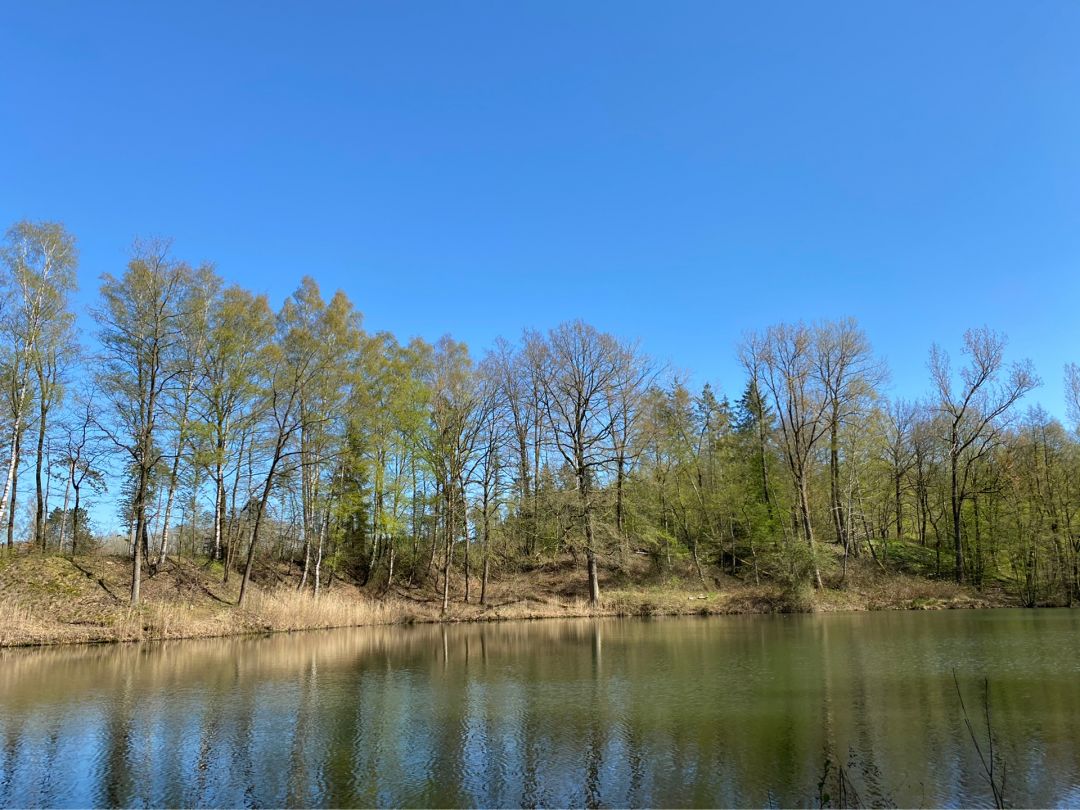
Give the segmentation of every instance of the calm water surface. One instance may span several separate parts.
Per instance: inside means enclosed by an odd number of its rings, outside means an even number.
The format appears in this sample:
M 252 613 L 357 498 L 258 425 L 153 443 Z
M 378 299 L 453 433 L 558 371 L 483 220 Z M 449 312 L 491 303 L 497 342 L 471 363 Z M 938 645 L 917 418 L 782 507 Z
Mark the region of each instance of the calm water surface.
M 544 622 L 442 627 L 374 628 L 246 639 L 0 652 L 0 806 L 550 805 L 681 806 L 793 805 L 814 803 L 826 756 L 842 760 L 864 804 L 989 805 L 992 797 L 962 722 L 951 671 L 956 670 L 971 709 L 981 709 L 981 678 L 990 676 L 993 722 L 1007 765 L 1007 797 L 1013 805 L 1080 805 L 1080 611 L 996 611 Z

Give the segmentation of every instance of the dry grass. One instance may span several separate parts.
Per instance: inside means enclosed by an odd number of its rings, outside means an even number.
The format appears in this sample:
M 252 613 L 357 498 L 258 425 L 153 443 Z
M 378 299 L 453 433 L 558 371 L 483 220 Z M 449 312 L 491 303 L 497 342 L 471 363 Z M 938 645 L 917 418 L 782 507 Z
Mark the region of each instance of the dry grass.
M 757 585 L 712 572 L 715 585 L 706 589 L 695 576 L 660 576 L 642 567 L 641 571 L 605 572 L 601 582 L 602 604 L 593 607 L 587 600 L 582 568 L 568 560 L 539 565 L 532 570 L 501 575 L 489 588 L 488 605 L 478 605 L 475 583 L 471 602 L 462 602 L 463 582 L 452 582 L 454 599 L 446 616 L 441 614 L 441 599 L 433 589 L 395 587 L 389 594 L 338 581 L 316 599 L 297 590 L 295 573 L 284 566 L 266 572 L 254 586 L 243 609 L 235 606 L 238 582 L 222 585 L 220 568 L 172 560 L 165 570 L 143 582 L 143 605 L 133 610 L 127 603 L 129 561 L 103 556 L 68 559 L 21 552 L 0 554 L 0 646 L 212 637 L 238 634 L 401 623 L 460 622 L 628 615 L 722 614 L 972 607 L 991 607 L 1010 603 L 999 595 L 991 597 L 951 583 L 901 574 L 888 574 L 864 561 L 851 565 L 842 587 L 790 591 L 766 580 Z
M 317 599 L 307 592 L 302 593 L 291 587 L 278 587 L 273 590 L 255 592 L 243 610 L 251 616 L 252 622 L 269 630 L 296 630 L 396 623 L 408 618 L 399 602 L 375 600 L 361 594 L 336 591 L 320 594 Z
M 47 628 L 43 623 L 39 622 L 31 609 L 16 599 L 10 597 L 0 598 L 0 613 L 3 617 L 0 627 L 0 647 L 17 645 L 27 643 L 26 639 L 32 639 L 40 636 L 47 632 Z

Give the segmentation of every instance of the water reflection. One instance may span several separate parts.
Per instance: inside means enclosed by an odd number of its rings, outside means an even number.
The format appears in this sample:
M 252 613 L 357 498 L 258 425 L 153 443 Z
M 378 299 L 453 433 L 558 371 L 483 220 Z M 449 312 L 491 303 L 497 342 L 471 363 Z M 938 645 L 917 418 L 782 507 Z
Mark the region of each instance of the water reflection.
M 906 805 L 989 805 L 992 798 L 960 717 L 952 676 L 953 668 L 977 705 L 980 679 L 990 673 L 995 727 L 1008 764 L 1008 796 L 1016 805 L 1076 804 L 1080 755 L 1080 614 L 1067 611 L 975 611 L 953 613 L 550 622 L 368 629 L 248 639 L 0 652 L 0 805 L 367 806 L 639 806 L 796 805 L 814 802 L 825 756 L 841 759 L 866 803 Z

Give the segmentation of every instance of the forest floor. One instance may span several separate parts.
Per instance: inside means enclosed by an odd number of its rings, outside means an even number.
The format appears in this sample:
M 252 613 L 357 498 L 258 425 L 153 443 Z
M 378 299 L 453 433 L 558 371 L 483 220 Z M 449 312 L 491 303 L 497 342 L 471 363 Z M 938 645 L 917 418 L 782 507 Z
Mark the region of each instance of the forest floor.
M 238 634 L 397 623 L 477 621 L 594 616 L 723 614 L 1002 607 L 1017 604 L 999 588 L 978 591 L 942 580 L 882 569 L 866 558 L 851 561 L 842 586 L 792 592 L 775 583 L 746 581 L 713 570 L 706 572 L 707 589 L 690 566 L 678 573 L 656 573 L 646 559 L 634 559 L 620 571 L 601 569 L 601 605 L 588 604 L 584 565 L 569 559 L 534 565 L 530 570 L 492 575 L 486 605 L 479 605 L 480 580 L 472 578 L 470 603 L 463 602 L 464 581 L 452 579 L 452 600 L 448 616 L 440 616 L 441 598 L 434 586 L 363 587 L 338 579 L 316 599 L 297 591 L 298 570 L 282 563 L 257 568 L 255 583 L 243 608 L 236 607 L 240 576 L 235 574 L 225 586 L 220 563 L 169 560 L 155 576 L 142 578 L 142 606 L 132 610 L 128 603 L 130 563 L 127 559 L 101 555 L 80 556 L 74 559 L 20 549 L 0 552 L 0 647 L 10 646 L 212 637 Z M 836 574 L 826 580 L 838 586 Z

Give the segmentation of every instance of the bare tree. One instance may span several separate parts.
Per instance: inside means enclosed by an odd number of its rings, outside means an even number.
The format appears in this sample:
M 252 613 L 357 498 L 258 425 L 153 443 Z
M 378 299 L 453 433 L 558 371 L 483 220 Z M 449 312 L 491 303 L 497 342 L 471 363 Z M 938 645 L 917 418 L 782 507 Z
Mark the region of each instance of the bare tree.
M 1069 417 L 1077 428 L 1080 429 L 1080 364 L 1070 363 L 1065 366 L 1065 376 L 1064 380 L 1066 403 Z
M 466 523 L 464 511 L 466 475 L 474 461 L 479 438 L 484 428 L 487 394 L 474 370 L 466 345 L 445 337 L 437 342 L 428 370 L 431 405 L 429 430 L 422 439 L 422 449 L 437 478 L 444 505 L 443 561 L 442 568 L 442 614 L 447 614 L 449 607 L 449 579 L 455 544 L 460 527 Z M 468 543 L 467 528 L 465 534 L 466 549 Z
M 584 539 L 590 600 L 595 605 L 600 599 L 597 564 L 594 492 L 598 479 L 619 457 L 616 421 L 624 412 L 613 400 L 620 390 L 640 389 L 648 375 L 648 362 L 634 348 L 622 345 L 613 337 L 581 321 L 563 323 L 549 332 L 538 364 L 542 393 L 542 405 L 555 447 L 574 475 Z
M 971 476 L 977 462 L 986 457 L 1000 442 L 1014 404 L 1040 383 L 1028 359 L 1006 367 L 1004 363 L 1005 336 L 984 327 L 965 331 L 963 354 L 969 363 L 959 371 L 959 386 L 955 381 L 948 355 L 935 343 L 931 349 L 929 367 L 938 398 L 938 408 L 943 417 L 948 453 L 952 537 L 955 555 L 954 572 L 957 583 L 964 582 L 964 557 L 962 537 L 962 506 L 968 496 Z
M 651 361 L 642 354 L 636 344 L 620 343 L 619 348 L 622 355 L 618 363 L 618 371 L 611 389 L 606 395 L 607 406 L 611 412 L 612 447 L 614 452 L 615 530 L 621 542 L 625 539 L 625 518 L 624 495 L 627 476 L 644 446 L 637 441 L 637 432 L 645 393 L 658 373 Z
M 852 547 L 840 478 L 840 433 L 842 428 L 864 413 L 876 387 L 884 377 L 884 368 L 874 357 L 868 340 L 853 318 L 848 318 L 834 322 L 824 322 L 815 327 L 815 365 L 828 407 L 830 510 L 836 540 L 843 546 L 846 554 L 850 552 Z
M 818 373 L 817 344 L 813 330 L 801 324 L 780 324 L 769 328 L 764 334 L 747 336 L 740 349 L 740 357 L 745 368 L 756 380 L 759 387 L 772 401 L 776 411 L 782 451 L 794 485 L 798 507 L 799 531 L 814 557 L 815 541 L 809 487 L 813 455 L 821 439 L 828 433 L 831 423 L 828 414 L 832 403 Z M 816 556 L 813 561 L 813 573 L 816 587 L 823 587 Z
M 74 501 L 71 513 L 72 528 L 71 553 L 72 558 L 78 553 L 79 523 L 83 492 L 87 488 L 98 493 L 106 491 L 106 481 L 103 466 L 110 450 L 108 441 L 97 427 L 98 420 L 95 392 L 92 388 L 86 388 L 76 399 L 71 416 L 66 427 L 66 438 L 63 462 L 66 472 L 64 503 L 58 545 L 62 553 L 64 542 L 64 533 L 70 492 L 74 492 Z
M 524 353 L 516 351 L 506 340 L 499 338 L 487 362 L 490 375 L 501 388 L 501 398 L 505 405 L 505 418 L 509 425 L 515 463 L 517 494 L 517 525 L 523 527 L 525 516 L 529 509 L 533 483 L 533 472 L 530 460 L 530 439 L 533 433 L 538 413 L 536 398 L 531 396 L 532 380 Z M 530 538 L 527 533 L 521 546 L 525 554 L 530 554 Z
M 101 356 L 98 372 L 100 388 L 111 404 L 111 415 L 98 423 L 130 459 L 134 475 L 132 506 L 134 541 L 131 588 L 131 604 L 139 604 L 142 562 L 147 551 L 148 503 L 152 477 L 163 456 L 158 440 L 158 425 L 163 416 L 166 394 L 183 368 L 175 356 L 184 333 L 186 314 L 182 308 L 191 279 L 190 267 L 169 258 L 169 242 L 160 241 L 137 243 L 126 271 L 119 279 L 105 273 L 101 288 L 102 304 L 93 313 L 100 327 Z
M 898 399 L 889 403 L 884 412 L 884 453 L 890 467 L 894 490 L 894 522 L 897 541 L 902 539 L 904 530 L 903 509 L 903 495 L 904 479 L 915 464 L 915 450 L 913 444 L 913 433 L 915 429 L 917 413 L 917 406 L 906 400 Z

